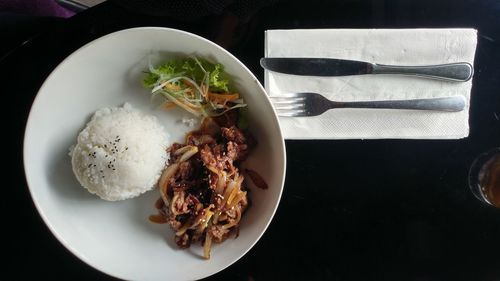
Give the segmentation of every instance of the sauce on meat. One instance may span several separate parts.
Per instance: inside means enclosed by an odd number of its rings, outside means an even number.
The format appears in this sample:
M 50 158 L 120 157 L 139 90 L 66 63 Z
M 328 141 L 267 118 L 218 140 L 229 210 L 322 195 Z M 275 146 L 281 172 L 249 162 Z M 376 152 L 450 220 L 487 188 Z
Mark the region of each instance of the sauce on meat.
M 240 167 L 257 143 L 250 133 L 241 129 L 236 126 L 237 116 L 236 112 L 231 111 L 216 118 L 205 118 L 199 128 L 187 134 L 185 144 L 174 143 L 168 150 L 170 154 L 168 166 L 164 171 L 159 181 L 159 187 L 161 196 L 155 204 L 158 214 L 149 217 L 150 221 L 156 223 L 167 223 L 175 232 L 175 238 L 177 245 L 181 248 L 188 248 L 192 242 L 202 242 L 204 249 L 204 257 L 208 259 L 210 255 L 210 248 L 212 243 L 221 243 L 232 234 L 239 235 L 239 221 L 249 205 L 248 191 L 245 179 L 246 174 L 260 188 L 267 188 L 267 184 L 257 172 L 250 170 L 242 171 Z

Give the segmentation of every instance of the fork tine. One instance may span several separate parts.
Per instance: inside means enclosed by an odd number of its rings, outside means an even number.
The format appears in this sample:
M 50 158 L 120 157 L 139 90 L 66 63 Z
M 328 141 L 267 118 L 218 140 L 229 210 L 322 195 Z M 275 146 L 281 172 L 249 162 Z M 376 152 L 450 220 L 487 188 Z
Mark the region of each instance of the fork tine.
M 302 100 L 271 100 L 272 104 L 277 105 L 284 105 L 299 104 L 303 104 L 304 101 Z
M 307 108 L 306 103 L 307 97 L 306 93 L 290 93 L 292 94 L 287 94 L 276 96 L 271 96 L 269 97 L 273 105 L 276 110 L 278 116 L 283 117 L 299 117 L 308 116 Z
M 276 110 L 297 110 L 302 109 L 306 106 L 302 103 L 290 104 L 277 104 L 275 103 L 273 104 Z
M 301 109 L 303 110 L 290 110 L 282 111 L 278 110 L 277 115 L 283 117 L 296 117 L 305 116 L 306 114 L 305 110 Z
M 289 98 L 293 98 L 295 97 L 299 98 L 304 96 L 304 93 L 300 92 L 296 93 L 287 93 L 276 95 L 270 96 L 273 97 L 278 97 Z
M 302 97 L 286 97 L 282 96 L 278 97 L 273 96 L 271 97 L 270 98 L 272 103 L 275 104 L 291 104 L 303 102 L 306 99 Z
M 279 95 L 269 96 L 269 98 L 274 99 L 292 99 L 296 98 L 300 99 L 304 99 L 305 97 L 302 93 L 301 95 L 297 94 L 286 94 L 284 95 Z

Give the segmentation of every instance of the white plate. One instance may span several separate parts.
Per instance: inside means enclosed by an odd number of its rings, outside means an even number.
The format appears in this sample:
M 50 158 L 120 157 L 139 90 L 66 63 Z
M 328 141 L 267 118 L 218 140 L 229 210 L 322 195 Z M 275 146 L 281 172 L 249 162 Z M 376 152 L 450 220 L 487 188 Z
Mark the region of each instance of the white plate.
M 248 69 L 232 55 L 214 43 L 193 34 L 166 28 L 147 27 L 124 30 L 100 38 L 79 49 L 62 62 L 51 74 L 40 89 L 32 107 L 26 128 L 24 144 L 24 161 L 26 177 L 33 200 L 41 216 L 52 232 L 64 246 L 86 263 L 108 274 L 122 279 L 159 280 L 178 280 L 199 279 L 213 274 L 225 268 L 240 258 L 256 243 L 271 221 L 279 202 L 283 187 L 285 168 L 285 152 L 284 143 L 275 113 L 261 85 Z M 194 55 L 215 60 L 223 64 L 247 102 L 250 114 L 250 126 L 259 143 L 258 147 L 247 161 L 247 166 L 256 168 L 271 187 L 265 191 L 251 186 L 251 199 L 254 203 L 242 219 L 240 236 L 213 247 L 211 260 L 201 259 L 202 249 L 197 245 L 187 250 L 179 250 L 174 242 L 173 233 L 167 225 L 159 225 L 148 222 L 148 216 L 155 213 L 154 202 L 159 196 L 156 189 L 137 198 L 118 202 L 106 202 L 89 193 L 78 184 L 72 172 L 68 149 L 76 140 L 77 134 L 84 126 L 93 112 L 102 107 L 119 106 L 127 102 L 147 113 L 156 115 L 171 135 L 173 141 L 182 141 L 184 134 L 191 129 L 181 122 L 182 117 L 190 115 L 179 110 L 167 112 L 155 109 L 150 103 L 148 91 L 141 87 L 142 71 L 147 70 L 148 58 L 155 64 L 180 55 Z

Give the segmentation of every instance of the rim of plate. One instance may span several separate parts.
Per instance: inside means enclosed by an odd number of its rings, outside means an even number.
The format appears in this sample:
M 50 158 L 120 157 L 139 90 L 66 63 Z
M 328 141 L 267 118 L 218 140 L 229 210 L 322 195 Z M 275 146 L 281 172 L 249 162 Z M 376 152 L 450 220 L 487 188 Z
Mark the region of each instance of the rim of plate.
M 116 278 L 126 279 L 127 277 L 109 271 L 105 269 L 100 265 L 94 263 L 89 259 L 71 246 L 58 232 L 52 224 L 50 219 L 47 217 L 39 203 L 35 198 L 32 188 L 37 185 L 31 181 L 29 175 L 29 168 L 27 164 L 26 154 L 27 140 L 26 136 L 33 124 L 32 111 L 37 105 L 41 97 L 41 93 L 46 86 L 47 82 L 53 77 L 57 71 L 73 57 L 77 55 L 83 50 L 93 45 L 102 40 L 104 40 L 122 33 L 135 32 L 145 30 L 159 30 L 187 35 L 197 40 L 203 41 L 214 47 L 238 63 L 255 82 L 260 89 L 273 112 L 273 121 L 277 124 L 279 129 L 277 133 L 279 134 L 282 150 L 283 172 L 281 176 L 281 184 L 278 198 L 269 220 L 253 243 L 235 259 L 229 263 L 216 267 L 209 274 L 195 277 L 199 279 L 211 276 L 225 269 L 239 260 L 250 250 L 255 246 L 269 226 L 274 217 L 282 197 L 286 173 L 286 149 L 281 127 L 275 110 L 264 88 L 252 72 L 237 58 L 224 48 L 213 42 L 201 36 L 185 31 L 173 28 L 150 26 L 144 26 L 118 30 L 102 36 L 91 41 L 74 51 L 60 62 L 51 72 L 46 78 L 38 90 L 30 109 L 23 136 L 23 165 L 25 177 L 31 198 L 38 212 L 45 224 L 60 243 L 75 256 L 89 266 L 103 273 Z

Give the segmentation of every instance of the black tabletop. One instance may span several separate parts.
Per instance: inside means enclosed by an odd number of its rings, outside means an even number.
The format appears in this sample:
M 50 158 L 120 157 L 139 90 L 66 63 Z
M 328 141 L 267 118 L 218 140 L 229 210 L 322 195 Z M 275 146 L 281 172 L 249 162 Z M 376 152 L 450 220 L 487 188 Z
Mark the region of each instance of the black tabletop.
M 15 274 L 16 278 L 107 280 L 114 279 L 81 262 L 61 245 L 44 224 L 31 201 L 22 166 L 22 140 L 29 109 L 39 87 L 50 72 L 69 54 L 89 41 L 114 31 L 137 26 L 165 26 L 193 32 L 218 43 L 240 59 L 262 82 L 263 72 L 259 65 L 259 58 L 263 56 L 264 31 L 268 29 L 295 28 L 380 28 L 471 27 L 479 30 L 470 112 L 470 137 L 459 140 L 364 140 L 286 141 L 287 157 L 287 176 L 281 203 L 269 228 L 252 250 L 237 262 L 207 280 L 500 280 L 500 210 L 486 205 L 475 198 L 468 187 L 467 176 L 471 163 L 480 153 L 500 145 L 500 2 L 495 0 L 398 0 L 302 0 L 298 1 L 256 1 L 238 5 L 238 1 L 225 1 L 215 8 L 207 6 L 199 13 L 182 15 L 134 8 L 134 1 L 106 2 L 68 19 L 46 23 L 35 33 L 26 33 L 26 41 L 0 57 L 0 77 L 7 115 L 4 119 L 7 150 L 12 159 L 7 163 L 9 180 L 3 198 L 7 226 L 3 228 L 7 274 Z

